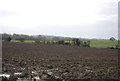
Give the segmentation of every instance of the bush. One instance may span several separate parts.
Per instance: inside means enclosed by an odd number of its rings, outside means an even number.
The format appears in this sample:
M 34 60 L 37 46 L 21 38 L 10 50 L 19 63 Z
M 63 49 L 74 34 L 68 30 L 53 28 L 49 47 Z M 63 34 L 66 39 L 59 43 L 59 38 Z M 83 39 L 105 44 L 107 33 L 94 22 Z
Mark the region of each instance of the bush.
M 64 44 L 64 41 L 62 40 L 60 41 L 56 42 L 59 44 Z
M 119 45 L 115 45 L 115 48 L 118 49 L 119 49 Z
M 80 44 L 80 42 L 78 38 L 76 38 L 72 40 L 74 45 L 75 45 L 79 46 Z
M 35 40 L 35 43 L 40 43 L 40 41 Z
M 6 37 L 4 41 L 9 41 L 10 42 L 12 40 L 11 37 L 8 37 L 7 39 Z
M 19 41 L 24 42 L 26 40 L 24 38 L 20 38 Z

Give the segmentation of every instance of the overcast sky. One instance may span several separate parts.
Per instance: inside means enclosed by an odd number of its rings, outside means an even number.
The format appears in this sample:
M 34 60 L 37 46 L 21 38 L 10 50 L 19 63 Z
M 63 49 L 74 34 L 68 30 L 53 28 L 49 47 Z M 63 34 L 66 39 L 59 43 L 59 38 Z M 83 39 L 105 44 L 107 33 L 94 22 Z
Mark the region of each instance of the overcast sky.
M 0 3 L 0 32 L 3 33 L 11 33 L 24 34 L 35 35 L 39 34 L 44 35 L 66 36 L 71 37 L 93 38 L 103 38 L 107 39 L 111 37 L 119 38 L 118 37 L 118 1 L 120 0 L 1 0 Z

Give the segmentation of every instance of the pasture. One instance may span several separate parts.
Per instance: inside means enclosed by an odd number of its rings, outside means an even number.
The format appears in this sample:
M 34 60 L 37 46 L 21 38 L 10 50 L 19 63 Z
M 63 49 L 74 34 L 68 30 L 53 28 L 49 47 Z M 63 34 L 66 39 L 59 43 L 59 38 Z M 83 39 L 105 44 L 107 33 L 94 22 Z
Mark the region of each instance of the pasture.
M 104 48 L 109 47 L 116 47 L 114 46 L 118 45 L 118 41 L 91 41 L 90 43 L 90 47 L 106 47 Z

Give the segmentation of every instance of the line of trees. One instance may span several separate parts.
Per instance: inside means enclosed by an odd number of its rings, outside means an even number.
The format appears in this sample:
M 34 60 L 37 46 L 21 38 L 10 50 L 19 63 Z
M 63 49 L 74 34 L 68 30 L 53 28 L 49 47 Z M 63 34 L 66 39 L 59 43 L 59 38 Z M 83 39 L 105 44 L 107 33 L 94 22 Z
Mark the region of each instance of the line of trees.
M 66 38 L 68 40 L 63 39 L 65 38 L 62 39 L 59 37 L 54 37 L 50 38 L 52 39 L 51 41 L 49 36 L 47 37 L 41 36 L 43 35 L 33 36 L 24 35 L 14 34 L 13 35 L 7 34 L 3 34 L 2 37 L 3 41 L 8 42 L 10 42 L 12 40 L 17 40 L 21 42 L 23 42 L 28 39 L 30 40 L 34 40 L 35 43 L 52 44 L 66 45 L 73 46 L 77 46 L 86 47 L 90 47 L 90 41 L 86 40 L 81 40 L 77 38 L 67 38 L 69 39 Z M 112 37 L 108 40 L 111 41 L 115 41 L 117 40 L 113 37 Z M 111 47 L 114 49 L 114 48 L 118 49 L 119 47 L 118 43 L 115 47 Z M 69 42 L 66 42 L 67 41 Z
M 47 41 L 43 40 L 43 41 L 38 40 L 34 40 L 36 44 L 37 43 L 48 44 L 56 44 L 63 45 L 76 46 L 86 47 L 90 47 L 90 41 L 81 41 L 77 38 L 73 38 L 72 41 L 67 41 L 67 42 L 63 40 L 55 41 Z M 8 38 L 4 38 L 4 42 L 9 42 L 13 39 L 10 37 L 6 37 Z M 20 38 L 15 40 L 19 40 L 20 42 L 24 42 L 26 40 L 24 38 Z M 111 47 L 112 49 L 117 48 L 115 49 L 119 49 L 119 45 L 117 45 L 119 44 L 115 45 L 115 47 Z M 115 41 L 115 39 L 114 38 L 110 38 L 111 41 Z
M 56 44 L 63 45 L 76 46 L 89 47 L 90 47 L 90 41 L 81 41 L 77 38 L 75 38 L 71 41 L 65 42 L 64 40 L 56 41 L 45 41 L 39 42 L 41 41 L 37 40 L 34 42 L 38 43 L 51 44 Z
M 75 38 L 71 41 L 73 42 L 65 42 L 64 40 L 54 41 L 45 41 L 45 40 L 41 42 L 39 41 L 41 40 L 34 40 L 36 44 L 37 43 L 50 44 L 55 44 L 68 45 L 77 46 L 90 47 L 90 41 L 81 41 L 77 38 Z M 5 42 L 9 42 L 13 39 L 10 37 L 8 37 L 4 39 Z M 24 42 L 26 40 L 24 38 L 20 38 L 15 40 L 19 40 L 20 42 Z
M 18 39 L 23 38 L 26 40 L 38 40 L 45 41 L 43 40 L 50 41 L 57 41 L 62 40 L 67 41 L 71 41 L 73 39 L 70 37 L 66 37 L 56 36 L 42 35 L 33 35 L 29 36 L 31 35 L 18 34 L 12 34 L 14 35 L 4 33 L 2 35 L 1 33 L 3 41 L 5 38 L 11 37 L 13 41 L 14 40 Z

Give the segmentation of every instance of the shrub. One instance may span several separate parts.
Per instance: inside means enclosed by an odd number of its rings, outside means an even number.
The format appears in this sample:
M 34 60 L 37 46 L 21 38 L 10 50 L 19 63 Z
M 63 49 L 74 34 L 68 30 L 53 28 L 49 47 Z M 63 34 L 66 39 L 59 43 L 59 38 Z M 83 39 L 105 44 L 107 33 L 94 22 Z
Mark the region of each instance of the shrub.
M 6 37 L 4 41 L 9 41 L 10 42 L 12 40 L 11 37 L 8 37 L 7 39 Z

